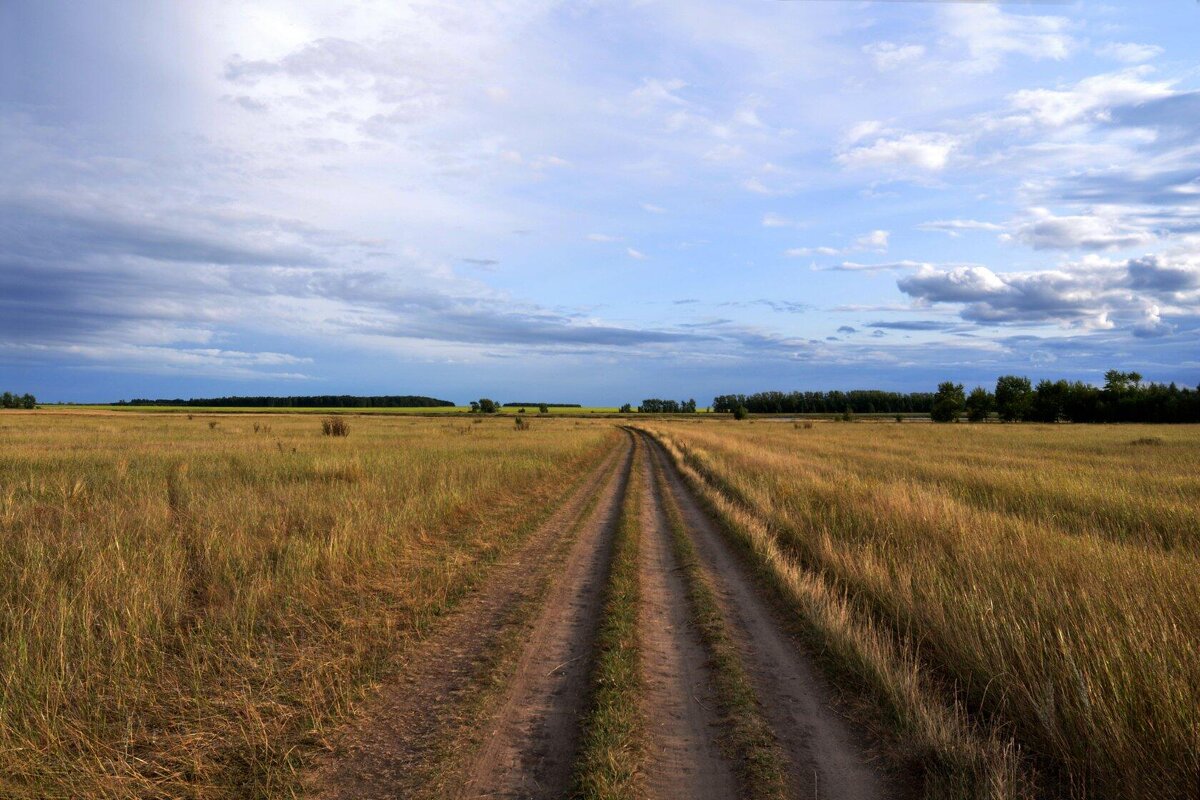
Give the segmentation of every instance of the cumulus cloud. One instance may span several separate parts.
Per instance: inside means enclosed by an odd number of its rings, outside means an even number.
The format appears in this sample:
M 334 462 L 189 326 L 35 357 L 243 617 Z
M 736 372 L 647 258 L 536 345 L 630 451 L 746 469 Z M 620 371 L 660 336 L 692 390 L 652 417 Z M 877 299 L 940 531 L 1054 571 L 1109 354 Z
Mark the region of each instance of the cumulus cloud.
M 1200 261 L 1169 263 L 1164 259 L 1154 255 L 1149 255 L 1140 258 L 1130 259 L 1127 263 L 1130 284 L 1131 288 L 1156 292 L 1180 292 L 1200 288 Z
M 997 273 L 983 266 L 958 267 L 949 269 L 922 267 L 914 274 L 898 279 L 899 290 L 922 303 L 958 305 L 961 317 L 972 322 L 998 324 L 1055 324 L 1091 330 L 1113 329 L 1122 326 L 1143 336 L 1147 330 L 1169 331 L 1170 322 L 1164 318 L 1169 302 L 1171 315 L 1195 315 L 1200 309 L 1200 264 L 1188 258 L 1170 262 L 1156 255 L 1122 261 L 1108 261 L 1094 257 L 1049 270 Z M 1148 328 L 1147 309 L 1152 309 L 1156 323 Z
M 1065 89 L 1028 89 L 1015 92 L 1010 99 L 1011 105 L 1018 111 L 1025 112 L 1035 121 L 1045 125 L 1057 127 L 1083 119 L 1104 120 L 1112 107 L 1126 105 L 1135 105 L 1170 96 L 1173 91 L 1173 81 L 1149 81 L 1144 78 L 1150 73 L 1147 67 L 1139 67 L 1117 72 L 1088 77 Z
M 1012 238 L 1038 250 L 1050 249 L 1099 251 L 1121 249 L 1148 243 L 1155 238 L 1152 233 L 1123 222 L 1118 218 L 1098 214 L 1057 216 L 1046 209 L 1033 208 L 1032 219 L 1015 225 Z

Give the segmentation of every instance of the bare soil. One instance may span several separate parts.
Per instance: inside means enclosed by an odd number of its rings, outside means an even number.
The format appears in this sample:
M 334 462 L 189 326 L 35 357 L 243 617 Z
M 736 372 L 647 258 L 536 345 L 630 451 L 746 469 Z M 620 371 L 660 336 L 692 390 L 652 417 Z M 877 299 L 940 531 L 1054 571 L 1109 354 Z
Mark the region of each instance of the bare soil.
M 701 564 L 715 589 L 728 628 L 741 653 L 767 717 L 788 758 L 790 793 L 793 797 L 816 800 L 879 800 L 899 795 L 884 769 L 872 761 L 865 738 L 838 712 L 833 691 L 819 675 L 803 644 L 790 636 L 770 605 L 764 600 L 750 572 L 691 493 L 669 457 L 652 437 L 647 437 L 652 457 L 662 464 L 670 490 L 677 501 Z
M 571 530 L 578 528 L 597 491 L 614 492 L 613 483 L 627 473 L 631 448 L 627 439 L 587 476 L 577 490 L 512 555 L 492 567 L 486 582 L 445 618 L 430 637 L 417 643 L 402 656 L 395 681 L 380 688 L 351 726 L 333 742 L 333 751 L 317 765 L 307 784 L 309 796 L 323 800 L 356 800 L 446 796 L 445 787 L 460 745 L 478 724 L 476 698 L 497 668 L 496 655 L 504 650 L 505 638 L 520 634 L 513 627 L 526 624 L 525 608 L 539 599 L 567 553 Z M 595 531 L 582 530 L 581 539 L 595 539 Z

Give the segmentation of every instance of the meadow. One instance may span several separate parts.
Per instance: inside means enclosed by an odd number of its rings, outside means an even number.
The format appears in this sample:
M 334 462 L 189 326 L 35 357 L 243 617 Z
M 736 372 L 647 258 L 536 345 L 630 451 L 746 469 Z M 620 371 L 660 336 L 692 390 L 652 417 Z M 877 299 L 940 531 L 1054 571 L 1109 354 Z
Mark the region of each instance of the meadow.
M 873 699 L 876 716 L 924 763 L 934 765 L 959 796 L 1195 797 L 1200 784 L 1200 429 L 1182 426 L 915 425 L 769 422 L 761 419 L 747 423 L 647 425 L 667 446 L 714 512 L 743 544 L 844 684 Z
M 1194 798 L 1200 774 L 1200 429 L 1188 426 L 976 424 L 637 416 L 621 420 L 477 415 L 342 414 L 349 436 L 325 436 L 317 413 L 75 410 L 4 411 L 0 425 L 0 797 L 296 797 L 312 765 L 403 665 L 450 666 L 464 683 L 437 713 L 479 731 L 519 668 L 519 629 L 482 686 L 468 677 L 476 652 L 424 650 L 466 597 L 487 596 L 498 564 L 535 599 L 564 569 L 554 556 L 518 557 L 530 542 L 577 565 L 598 588 L 592 664 L 577 673 L 592 689 L 578 696 L 582 740 L 572 773 L 582 797 L 640 797 L 663 779 L 651 723 L 664 716 L 642 671 L 659 648 L 678 646 L 688 627 L 645 618 L 647 554 L 674 552 L 660 569 L 685 581 L 662 602 L 693 620 L 714 702 L 692 739 L 720 730 L 743 797 L 787 797 L 788 733 L 772 715 L 785 661 L 757 662 L 769 620 L 730 613 L 731 585 L 763 590 L 842 695 L 842 710 L 882 743 L 885 762 L 913 767 L 925 797 Z M 577 624 L 586 606 L 562 601 L 542 608 L 564 636 L 590 636 Z M 548 666 L 523 682 L 563 703 Z M 477 643 L 493 624 L 480 617 L 460 624 L 483 626 L 462 640 Z M 455 704 L 480 697 L 477 721 Z M 715 556 L 721 540 L 734 545 L 729 561 Z
M 459 420 L 389 416 L 351 416 L 349 437 L 322 437 L 320 419 L 304 414 L 224 415 L 17 411 L 0 414 L 0 795 L 7 798 L 286 796 L 308 755 L 409 643 L 415 641 L 561 498 L 582 471 L 612 446 L 616 429 L 577 420 L 539 420 L 523 431 L 509 419 Z

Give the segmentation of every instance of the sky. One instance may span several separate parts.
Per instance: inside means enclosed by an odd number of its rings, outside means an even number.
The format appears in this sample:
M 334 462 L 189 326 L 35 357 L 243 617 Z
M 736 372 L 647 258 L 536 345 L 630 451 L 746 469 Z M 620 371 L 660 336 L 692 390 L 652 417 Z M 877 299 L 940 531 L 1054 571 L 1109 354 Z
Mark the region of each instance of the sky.
M 878 388 L 928 392 L 941 380 L 990 385 L 1003 373 L 1098 382 L 1110 367 L 1195 387 L 1200 374 L 1200 3 L 989 3 L 685 0 L 681 2 L 225 2 L 0 2 L 0 387 L 55 402 L 250 394 L 427 394 L 463 403 L 472 398 L 605 404 L 765 390 Z

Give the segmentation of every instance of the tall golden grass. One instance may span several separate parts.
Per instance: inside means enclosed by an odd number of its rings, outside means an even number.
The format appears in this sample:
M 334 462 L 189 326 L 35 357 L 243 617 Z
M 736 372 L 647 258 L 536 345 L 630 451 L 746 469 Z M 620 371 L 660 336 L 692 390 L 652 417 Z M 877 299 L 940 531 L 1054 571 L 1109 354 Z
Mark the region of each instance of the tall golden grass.
M 265 425 L 262 417 L 9 412 L 0 417 L 0 797 L 289 797 L 298 771 L 331 724 L 351 708 L 369 682 L 385 674 L 398 649 L 428 628 L 483 573 L 487 564 L 521 538 L 619 434 L 606 426 L 548 419 L 519 434 L 508 420 L 466 425 L 445 420 L 361 416 L 349 438 L 324 437 L 316 417 L 272 414 Z
M 729 520 L 744 514 L 774 555 L 762 562 L 785 581 L 820 582 L 842 596 L 853 619 L 838 629 L 885 633 L 928 668 L 949 707 L 961 706 L 981 727 L 1014 738 L 1047 792 L 1080 797 L 1186 798 L 1200 793 L 1200 486 L 1200 430 L 1191 427 L 818 424 L 807 430 L 781 423 L 727 423 L 653 425 Z M 857 658 L 881 660 L 874 645 L 860 649 Z M 806 610 L 797 589 L 796 611 Z

